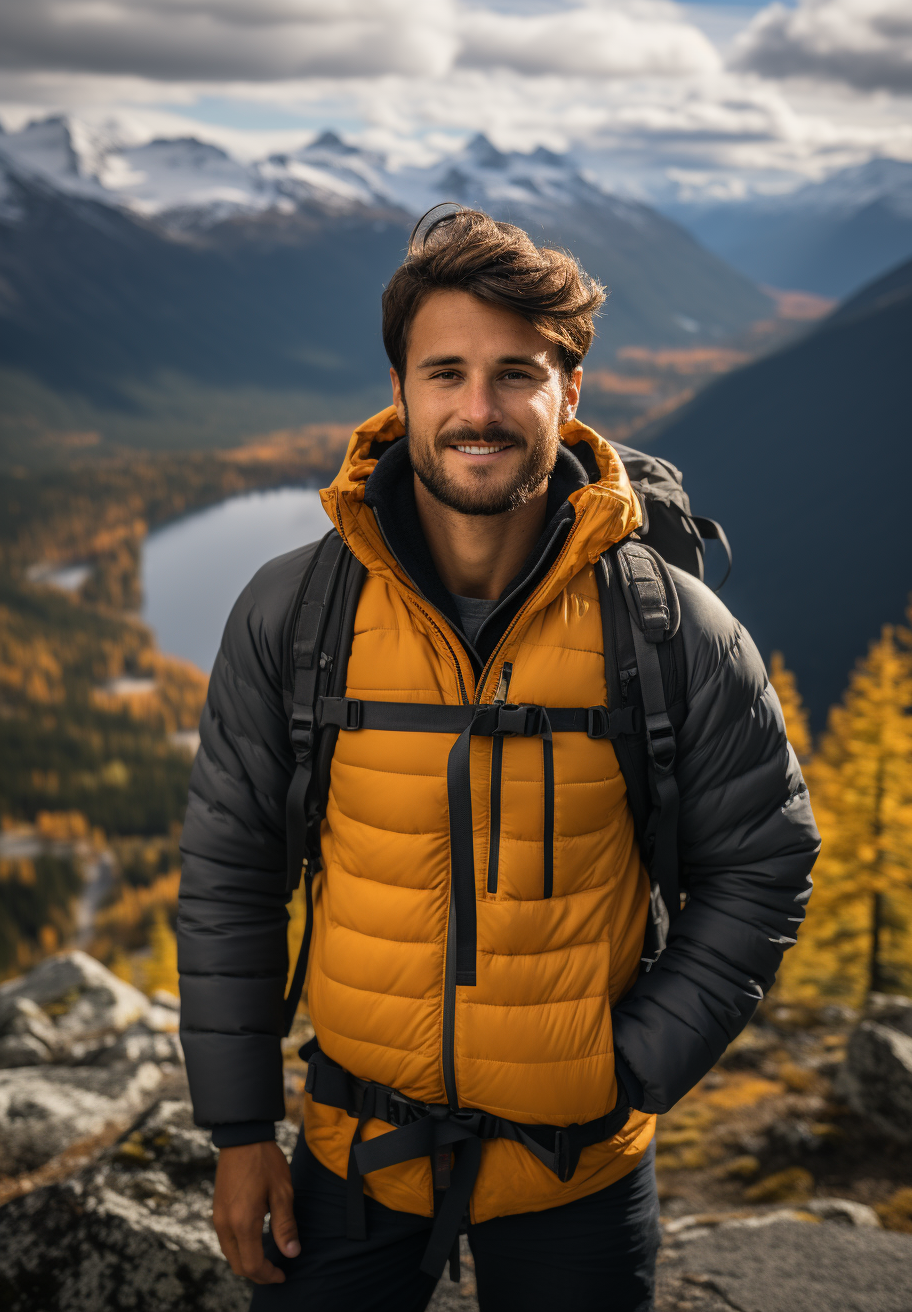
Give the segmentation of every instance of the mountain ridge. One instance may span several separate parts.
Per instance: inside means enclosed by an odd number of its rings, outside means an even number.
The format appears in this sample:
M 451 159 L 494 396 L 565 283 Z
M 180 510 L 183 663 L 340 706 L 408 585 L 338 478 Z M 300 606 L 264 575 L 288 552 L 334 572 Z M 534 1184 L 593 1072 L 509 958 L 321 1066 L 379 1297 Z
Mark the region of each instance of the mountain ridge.
M 662 208 L 712 250 L 759 283 L 785 288 L 798 288 L 828 296 L 845 297 L 912 255 L 912 162 L 879 158 L 839 171 L 820 182 L 806 184 L 787 194 L 712 205 L 671 203 Z
M 78 141 L 64 119 L 51 119 L 0 139 L 0 360 L 6 404 L 0 416 L 23 439 L 29 424 L 95 428 L 117 441 L 174 445 L 185 441 L 230 442 L 260 431 L 331 418 L 354 421 L 389 386 L 379 330 L 381 288 L 401 260 L 416 216 L 440 200 L 460 200 L 527 228 L 535 239 L 569 249 L 610 291 L 590 360 L 595 367 L 611 362 L 621 346 L 686 346 L 722 343 L 775 313 L 770 297 L 698 245 L 680 226 L 645 205 L 606 194 L 582 175 L 570 158 L 545 151 L 501 153 L 482 135 L 434 166 L 398 170 L 394 192 L 384 160 L 329 133 L 296 150 L 243 165 L 226 152 L 188 137 L 129 145 Z

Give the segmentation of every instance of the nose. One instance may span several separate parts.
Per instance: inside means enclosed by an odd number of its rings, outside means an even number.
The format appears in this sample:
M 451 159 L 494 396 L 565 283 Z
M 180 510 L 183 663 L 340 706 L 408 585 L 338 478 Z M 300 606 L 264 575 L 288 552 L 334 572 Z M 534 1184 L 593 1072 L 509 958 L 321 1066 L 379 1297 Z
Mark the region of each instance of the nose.
M 503 410 L 498 400 L 493 382 L 484 376 L 470 376 L 466 381 L 466 386 L 460 390 L 459 419 L 480 433 L 487 427 L 498 425 L 503 422 Z

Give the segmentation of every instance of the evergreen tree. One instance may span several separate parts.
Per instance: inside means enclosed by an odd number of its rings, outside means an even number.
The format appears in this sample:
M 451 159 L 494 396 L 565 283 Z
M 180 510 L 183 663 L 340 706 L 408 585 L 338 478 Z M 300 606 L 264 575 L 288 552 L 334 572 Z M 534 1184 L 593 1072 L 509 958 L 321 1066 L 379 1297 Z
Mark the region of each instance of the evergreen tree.
M 798 690 L 795 676 L 785 665 L 782 653 L 777 651 L 772 653 L 769 676 L 781 704 L 789 740 L 799 760 L 803 763 L 811 756 L 811 739 L 807 714 Z
M 841 706 L 832 709 L 819 752 L 807 770 L 813 805 L 824 842 L 814 873 L 815 892 L 798 950 L 788 956 L 783 986 L 802 993 L 823 993 L 859 1003 L 867 992 L 898 991 L 912 986 L 912 682 L 912 659 L 893 628 L 886 626 L 854 673 Z

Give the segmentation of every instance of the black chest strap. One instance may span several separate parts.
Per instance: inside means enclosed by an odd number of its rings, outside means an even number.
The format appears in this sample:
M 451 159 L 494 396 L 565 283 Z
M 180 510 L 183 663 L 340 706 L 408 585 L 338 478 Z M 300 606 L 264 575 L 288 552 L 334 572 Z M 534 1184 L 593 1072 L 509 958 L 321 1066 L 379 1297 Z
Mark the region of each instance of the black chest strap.
M 530 704 L 514 705 L 504 703 L 455 705 L 367 701 L 344 697 L 322 697 L 316 705 L 316 724 L 321 727 L 332 725 L 343 731 L 431 732 L 458 735 L 448 755 L 447 780 L 450 849 L 456 929 L 456 985 L 476 985 L 476 897 L 473 823 L 471 793 L 471 737 L 537 737 L 542 739 L 544 797 L 542 871 L 542 896 L 549 899 L 554 893 L 554 789 L 553 734 L 558 733 L 580 733 L 594 739 L 613 739 L 636 732 L 638 709 L 633 707 L 609 711 L 602 705 L 585 708 L 548 708 Z M 503 755 L 498 753 L 493 762 L 491 796 L 499 796 Z

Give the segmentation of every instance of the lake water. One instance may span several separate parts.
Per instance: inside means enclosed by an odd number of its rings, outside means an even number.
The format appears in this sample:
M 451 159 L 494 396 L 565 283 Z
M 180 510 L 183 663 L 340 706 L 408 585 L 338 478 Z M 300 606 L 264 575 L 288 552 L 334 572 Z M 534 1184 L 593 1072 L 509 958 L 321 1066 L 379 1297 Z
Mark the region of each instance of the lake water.
M 270 559 L 323 536 L 330 526 L 315 489 L 286 488 L 268 492 L 245 494 L 179 520 L 151 534 L 144 545 L 142 565 L 143 619 L 154 629 L 161 650 L 191 660 L 208 673 L 214 663 L 225 622 L 237 596 L 258 568 Z

